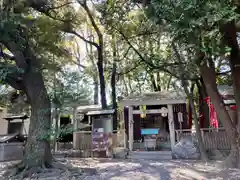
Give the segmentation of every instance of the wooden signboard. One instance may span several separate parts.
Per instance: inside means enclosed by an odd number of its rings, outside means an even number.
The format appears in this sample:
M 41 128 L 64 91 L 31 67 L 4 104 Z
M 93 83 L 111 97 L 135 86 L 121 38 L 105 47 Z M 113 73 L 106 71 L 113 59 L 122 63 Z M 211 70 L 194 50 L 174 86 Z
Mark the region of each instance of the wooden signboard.
M 101 130 L 100 131 L 98 130 L 102 128 L 97 128 L 99 129 L 95 129 L 94 130 L 92 133 L 92 151 L 106 151 L 108 147 L 108 133 L 101 132 Z

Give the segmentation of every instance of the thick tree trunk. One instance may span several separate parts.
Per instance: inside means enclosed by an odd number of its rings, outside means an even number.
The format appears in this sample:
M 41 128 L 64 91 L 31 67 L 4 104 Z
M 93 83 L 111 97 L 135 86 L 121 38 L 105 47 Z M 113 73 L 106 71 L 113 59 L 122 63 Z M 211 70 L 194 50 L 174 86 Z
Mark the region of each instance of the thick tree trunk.
M 240 149 L 239 134 L 237 130 L 237 126 L 234 124 L 225 107 L 222 99 L 218 91 L 216 82 L 216 78 L 215 69 L 212 67 L 207 67 L 206 64 L 200 67 L 201 72 L 203 79 L 207 92 L 211 99 L 211 101 L 213 105 L 217 112 L 219 118 L 226 130 L 231 142 L 231 151 L 229 156 L 226 160 L 224 164 L 224 166 L 229 167 L 235 167 L 235 168 L 239 167 L 239 155 Z
M 234 21 L 232 21 L 222 26 L 221 30 L 224 38 L 223 38 L 227 46 L 231 48 L 230 55 L 230 64 L 232 73 L 233 87 L 237 108 L 236 109 L 236 121 L 232 121 L 233 127 L 235 130 L 231 133 L 233 133 L 233 137 L 231 139 L 231 146 L 232 144 L 230 156 L 228 158 L 226 162 L 230 167 L 236 167 L 240 168 L 240 77 L 240 61 L 239 63 L 240 56 L 240 52 L 238 43 L 237 38 L 237 33 L 236 26 Z
M 205 161 L 209 160 L 208 159 L 204 146 L 203 141 L 200 130 L 200 126 L 198 121 L 197 114 L 196 110 L 194 106 L 194 99 L 193 94 L 194 88 L 194 84 L 192 85 L 191 90 L 192 91 L 189 91 L 188 87 L 188 83 L 185 79 L 184 76 L 184 71 L 181 70 L 184 69 L 181 65 L 179 71 L 181 72 L 180 75 L 181 80 L 182 84 L 183 87 L 188 99 L 189 99 L 190 104 L 192 111 L 193 119 L 195 127 L 197 140 L 198 142 L 199 150 L 201 155 L 201 159 Z M 173 42 L 172 46 L 177 58 L 179 63 L 182 64 L 180 63 L 184 61 L 182 61 L 180 53 L 179 53 L 177 48 Z
M 29 69 L 24 78 L 24 84 L 26 93 L 30 102 L 31 108 L 31 114 L 29 130 L 28 141 L 25 150 L 23 162 L 27 168 L 38 167 L 51 167 L 52 163 L 52 156 L 50 146 L 50 139 L 51 117 L 51 113 L 50 100 L 47 94 L 46 88 L 45 88 L 42 75 L 38 68 L 39 66 L 35 67 L 33 65 Z

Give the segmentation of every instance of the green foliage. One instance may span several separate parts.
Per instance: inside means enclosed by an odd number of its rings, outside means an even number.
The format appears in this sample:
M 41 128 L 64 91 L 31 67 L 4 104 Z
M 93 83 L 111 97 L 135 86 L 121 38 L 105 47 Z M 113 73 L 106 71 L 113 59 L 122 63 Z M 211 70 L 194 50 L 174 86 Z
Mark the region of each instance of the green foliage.
M 49 94 L 51 98 L 53 103 L 60 107 L 66 106 L 66 107 L 89 103 L 90 99 L 91 92 L 90 90 L 82 80 L 81 75 L 77 72 L 67 68 L 56 74 L 57 76 L 55 79 L 54 76 L 50 79 L 48 79 L 49 85 L 48 83 Z
M 148 10 L 148 14 L 158 23 L 165 26 L 171 35 L 173 40 L 184 44 L 192 47 L 196 47 L 201 49 L 201 51 L 212 55 L 222 53 L 227 49 L 221 47 L 221 36 L 220 29 L 222 25 L 228 22 L 239 19 L 239 16 L 236 12 L 236 8 L 231 1 L 211 1 L 207 0 L 203 1 L 195 1 L 187 0 L 175 2 L 172 2 L 168 0 L 158 1 L 160 0 L 153 0 L 152 5 Z

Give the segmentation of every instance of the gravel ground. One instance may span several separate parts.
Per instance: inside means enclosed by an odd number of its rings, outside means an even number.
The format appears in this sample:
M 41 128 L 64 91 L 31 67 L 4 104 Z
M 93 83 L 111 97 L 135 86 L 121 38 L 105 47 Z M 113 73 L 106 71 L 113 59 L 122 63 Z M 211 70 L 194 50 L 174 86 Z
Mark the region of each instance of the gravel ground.
M 207 164 L 195 161 L 179 161 L 175 160 L 169 161 L 164 161 L 138 160 L 94 159 L 64 158 L 59 160 L 63 163 L 71 166 L 73 170 L 69 171 L 70 172 L 55 169 L 51 170 L 47 170 L 30 178 L 25 180 L 90 180 L 240 180 L 240 171 L 235 169 L 231 169 L 225 170 L 217 168 L 217 164 Z M 10 163 L 0 163 L 1 167 L 0 173 L 0 180 L 4 179 L 1 175 L 4 171 L 3 169 Z M 84 171 L 80 176 L 79 170 Z

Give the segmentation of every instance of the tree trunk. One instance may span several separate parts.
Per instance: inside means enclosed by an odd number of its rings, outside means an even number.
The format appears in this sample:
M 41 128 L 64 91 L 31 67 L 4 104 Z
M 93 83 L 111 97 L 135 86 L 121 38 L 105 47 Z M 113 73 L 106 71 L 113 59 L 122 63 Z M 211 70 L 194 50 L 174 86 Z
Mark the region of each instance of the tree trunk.
M 89 4 L 85 1 L 82 2 L 78 1 L 81 6 L 83 7 L 86 12 L 91 23 L 94 29 L 97 34 L 98 38 L 98 45 L 94 47 L 98 48 L 97 49 L 98 57 L 97 66 L 98 70 L 100 87 L 101 101 L 102 108 L 105 109 L 107 108 L 106 91 L 105 85 L 104 70 L 104 65 L 103 67 L 104 61 L 104 45 L 103 36 L 96 22 L 95 21 L 92 11 L 89 9 L 88 5 Z
M 216 77 L 215 70 L 213 67 L 209 67 L 205 64 L 200 67 L 200 68 L 203 79 L 207 92 L 211 99 L 211 101 L 213 105 L 217 112 L 219 118 L 226 130 L 231 142 L 231 151 L 229 156 L 226 160 L 224 164 L 224 166 L 229 167 L 235 167 L 235 168 L 239 167 L 239 155 L 240 150 L 239 139 L 239 134 L 237 130 L 237 126 L 233 124 L 233 122 L 227 111 L 225 107 L 222 99 L 218 91 L 216 81 Z
M 102 50 L 103 45 L 99 47 L 97 51 L 98 51 L 98 60 L 97 64 L 99 76 L 100 88 L 101 100 L 102 108 L 105 109 L 107 108 L 106 91 L 105 84 L 104 71 L 103 62 L 104 64 L 103 57 L 103 48 Z
M 51 111 L 50 100 L 47 94 L 46 87 L 45 89 L 43 78 L 41 73 L 39 70 L 39 66 L 35 66 L 32 61 L 32 64 L 24 78 L 24 82 L 25 90 L 29 100 L 31 107 L 31 113 L 29 131 L 27 144 L 25 150 L 23 162 L 27 168 L 38 167 L 51 167 L 52 163 L 52 156 L 50 146 L 50 139 L 51 117 Z M 36 59 L 32 60 L 33 61 Z
M 59 118 L 60 114 L 59 109 L 55 103 L 55 107 L 56 105 L 54 112 L 55 110 L 55 115 L 54 120 L 55 118 L 55 124 L 54 135 L 53 146 L 54 152 L 57 151 L 57 140 L 59 132 L 59 127 L 58 126 L 59 122 Z
M 203 142 L 200 130 L 200 126 L 197 118 L 197 114 L 196 110 L 194 106 L 194 99 L 193 95 L 194 87 L 194 83 L 191 88 L 191 92 L 190 93 L 188 87 L 188 83 L 184 78 L 184 71 L 181 70 L 185 68 L 183 68 L 180 64 L 180 68 L 179 71 L 181 72 L 180 75 L 181 80 L 183 87 L 188 99 L 189 99 L 190 103 L 190 104 L 192 111 L 193 118 L 196 131 L 196 135 L 198 143 L 199 149 L 201 156 L 202 160 L 207 161 L 208 159 L 208 157 L 207 157 Z M 179 63 L 181 64 L 183 62 L 180 53 L 179 54 L 178 50 L 174 43 L 173 42 L 172 46 L 177 58 Z
M 158 90 L 158 89 L 155 79 L 154 75 L 151 71 L 150 73 L 149 76 L 150 74 L 150 79 L 152 87 L 154 92 L 157 92 Z
M 98 80 L 96 79 L 94 79 L 94 104 L 96 104 L 97 105 L 99 100 L 98 97 L 99 91 L 98 84 Z
M 201 155 L 201 159 L 205 161 L 209 160 L 208 159 L 204 146 L 202 137 L 200 129 L 200 125 L 197 117 L 197 113 L 195 108 L 194 105 L 194 99 L 193 95 L 194 87 L 194 83 L 191 88 L 191 92 L 189 92 L 186 81 L 183 78 L 182 80 L 182 84 L 188 99 L 189 99 L 190 104 L 192 111 L 193 120 L 196 132 L 197 141 L 198 141 L 199 150 Z
M 170 87 L 172 79 L 172 75 L 170 75 L 170 76 L 167 83 L 166 90 L 168 91 Z
M 113 115 L 113 130 L 117 130 L 117 104 L 116 89 L 116 64 L 114 61 L 113 66 L 113 67 L 111 79 L 112 95 L 112 107 L 115 111 Z
M 223 35 L 223 38 L 227 46 L 231 48 L 230 55 L 230 65 L 232 73 L 233 87 L 237 108 L 236 109 L 236 120 L 234 125 L 234 121 L 232 121 L 233 127 L 231 128 L 235 130 L 231 133 L 233 133 L 233 137 L 231 137 L 231 146 L 232 144 L 230 156 L 228 158 L 226 162 L 227 165 L 231 167 L 236 167 L 240 168 L 240 77 L 240 64 L 239 60 L 240 56 L 240 52 L 238 43 L 237 39 L 237 35 L 236 22 L 232 21 L 222 26 L 221 31 Z
M 124 95 L 127 96 L 129 96 L 129 91 L 128 86 L 125 79 L 125 74 L 124 76 L 123 74 L 122 79 L 124 86 L 125 91 Z
M 157 90 L 160 91 L 161 91 L 162 87 L 161 89 L 161 81 L 160 72 L 157 72 Z
M 113 130 L 117 130 L 117 105 L 116 88 L 116 81 L 117 67 L 116 60 L 117 62 L 117 57 L 116 40 L 114 34 L 112 39 L 113 43 L 112 41 L 113 58 L 113 62 L 111 78 L 112 97 L 112 107 L 115 111 L 113 115 Z
M 208 128 L 209 124 L 210 120 L 209 122 L 209 108 L 206 102 L 204 102 L 204 99 L 208 96 L 206 90 L 205 86 L 204 88 L 204 84 L 201 77 L 200 83 L 198 80 L 196 83 L 198 88 L 198 92 L 200 97 L 199 102 L 199 111 L 202 112 L 203 116 L 203 128 Z

